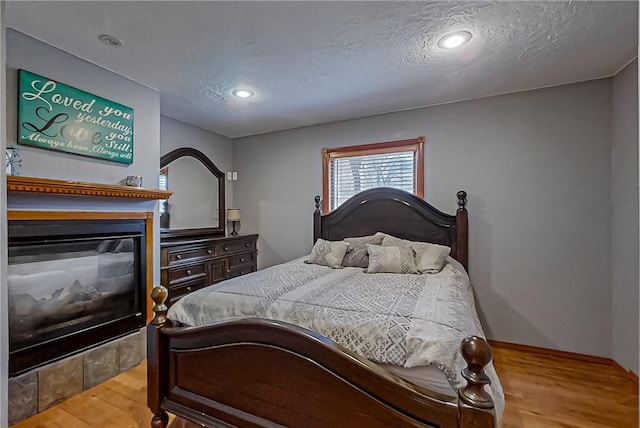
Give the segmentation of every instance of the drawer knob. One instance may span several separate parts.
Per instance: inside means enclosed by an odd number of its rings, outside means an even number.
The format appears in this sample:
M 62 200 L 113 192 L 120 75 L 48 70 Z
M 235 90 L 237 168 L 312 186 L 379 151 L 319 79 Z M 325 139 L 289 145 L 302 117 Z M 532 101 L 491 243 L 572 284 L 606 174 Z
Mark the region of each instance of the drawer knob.
M 228 247 L 224 247 L 223 249 L 224 251 L 228 251 L 229 250 Z
M 227 268 L 226 273 L 230 273 L 232 272 L 228 269 Z
M 245 259 L 244 258 L 240 258 L 240 262 L 245 262 Z
M 189 268 L 186 272 L 187 275 L 191 275 L 192 273 L 192 272 Z
M 181 260 L 182 257 L 179 253 L 177 256 L 176 254 L 176 259 L 179 260 Z
M 213 251 L 210 249 L 208 249 L 207 252 L 207 254 L 212 254 Z
M 251 245 L 249 243 L 245 243 L 245 247 L 249 248 L 248 247 Z
M 187 292 L 191 292 L 192 291 L 192 287 L 190 286 L 186 288 Z

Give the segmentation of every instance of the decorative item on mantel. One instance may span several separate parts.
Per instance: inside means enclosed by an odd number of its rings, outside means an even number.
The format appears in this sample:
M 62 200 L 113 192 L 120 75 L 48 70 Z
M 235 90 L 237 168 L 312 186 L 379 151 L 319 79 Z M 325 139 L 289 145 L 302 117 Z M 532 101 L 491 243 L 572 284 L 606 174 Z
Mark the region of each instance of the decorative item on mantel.
M 230 235 L 235 236 L 237 235 L 240 229 L 240 209 L 227 209 L 227 225 L 229 230 L 231 228 Z
M 142 176 L 130 175 L 131 176 L 127 176 L 125 181 L 125 185 L 133 187 L 142 187 Z
M 8 146 L 6 149 L 6 175 L 17 176 L 21 175 L 21 171 L 22 161 L 19 148 L 14 146 Z

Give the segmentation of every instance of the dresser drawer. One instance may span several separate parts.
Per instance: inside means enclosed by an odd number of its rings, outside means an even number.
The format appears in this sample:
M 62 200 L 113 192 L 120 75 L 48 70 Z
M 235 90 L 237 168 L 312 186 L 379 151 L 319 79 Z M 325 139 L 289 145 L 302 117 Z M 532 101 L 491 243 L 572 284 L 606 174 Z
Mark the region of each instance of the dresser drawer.
M 180 282 L 195 279 L 202 277 L 206 278 L 206 271 L 204 263 L 200 263 L 191 265 L 178 267 L 169 269 L 169 283 L 172 284 L 176 282 Z
M 245 265 L 245 266 L 231 270 L 229 274 L 229 278 L 233 278 L 248 274 L 254 271 L 252 265 Z
M 182 283 L 178 286 L 171 286 L 169 289 L 169 293 L 168 304 L 170 305 L 185 295 L 202 288 L 208 285 L 206 278 L 203 277 L 198 279 Z
M 205 247 L 187 248 L 170 250 L 168 254 L 168 259 L 169 265 L 180 263 L 194 259 L 209 257 L 217 255 L 217 246 L 213 245 L 211 246 Z
M 244 240 L 235 240 L 231 242 L 223 243 L 219 244 L 219 253 L 222 257 L 222 255 L 236 253 L 246 251 L 250 251 L 254 249 L 254 241 L 250 239 L 246 239 Z
M 246 253 L 230 257 L 229 260 L 230 260 L 229 265 L 230 269 L 234 269 L 236 267 L 247 264 L 253 264 L 255 260 L 255 252 L 249 252 L 251 253 Z

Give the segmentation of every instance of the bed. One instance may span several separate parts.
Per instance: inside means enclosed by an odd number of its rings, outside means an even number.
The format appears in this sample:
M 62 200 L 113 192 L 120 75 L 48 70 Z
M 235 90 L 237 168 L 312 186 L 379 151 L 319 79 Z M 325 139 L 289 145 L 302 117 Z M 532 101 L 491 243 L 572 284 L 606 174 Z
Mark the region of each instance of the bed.
M 428 286 L 436 300 L 452 300 L 450 307 L 468 306 L 469 319 L 446 329 L 432 329 L 442 338 L 455 332 L 455 358 L 437 358 L 433 350 L 448 348 L 429 341 L 430 346 L 393 346 L 381 339 L 382 345 L 343 346 L 358 342 L 349 332 L 338 339 L 330 334 L 335 325 L 324 328 L 327 319 L 348 320 L 341 324 L 359 324 L 350 317 L 361 309 L 352 301 L 344 303 L 334 298 L 348 290 L 353 295 L 366 276 L 380 278 L 383 307 L 394 292 L 415 288 L 430 275 L 403 275 L 401 289 L 386 291 L 384 284 L 398 285 L 397 274 L 363 274 L 361 268 L 332 269 L 305 264 L 299 259 L 197 291 L 181 300 L 167 317 L 166 288 L 155 287 L 152 294 L 155 315 L 148 328 L 148 404 L 153 413 L 152 427 L 167 427 L 169 412 L 179 417 L 176 426 L 251 427 L 263 426 L 318 427 L 334 426 L 365 427 L 495 427 L 503 404 L 502 392 L 491 363 L 491 349 L 482 336 L 465 271 L 468 261 L 466 192 L 458 192 L 458 209 L 455 216 L 444 214 L 423 200 L 400 190 L 380 188 L 359 193 L 330 214 L 322 215 L 318 196 L 314 216 L 314 240 L 340 241 L 349 237 L 365 236 L 380 232 L 403 239 L 445 245 L 451 248 L 450 261 Z M 313 317 L 318 322 L 291 324 L 291 318 L 279 317 L 278 313 L 301 313 L 302 309 L 292 306 L 290 295 L 298 293 L 304 307 L 318 305 L 317 296 L 329 295 L 329 304 L 340 316 Z M 436 365 L 456 388 L 449 392 L 413 380 L 413 374 L 402 372 L 408 367 L 427 368 Z M 203 310 L 205 301 L 218 302 L 241 294 L 240 305 Z M 465 276 L 467 280 L 458 288 L 449 286 L 449 278 Z M 426 299 L 415 305 L 419 311 L 431 305 Z M 330 284 L 341 284 L 340 292 L 327 291 Z M 304 276 L 303 293 L 294 286 Z M 445 323 L 429 314 L 433 326 Z M 397 370 L 384 362 L 406 366 Z M 246 311 L 247 305 L 264 311 Z M 429 348 L 427 352 L 414 352 L 410 350 Z M 279 278 L 279 287 L 269 285 Z M 255 312 L 262 317 L 247 317 Z M 462 296 L 457 305 L 454 296 Z

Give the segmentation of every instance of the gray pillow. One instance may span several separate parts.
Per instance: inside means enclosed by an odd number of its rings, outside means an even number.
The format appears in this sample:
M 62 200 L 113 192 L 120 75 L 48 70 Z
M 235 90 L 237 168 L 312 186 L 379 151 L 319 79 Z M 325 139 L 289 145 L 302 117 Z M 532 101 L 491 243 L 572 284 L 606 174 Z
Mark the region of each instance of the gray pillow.
M 446 246 L 423 242 L 409 241 L 394 237 L 390 235 L 385 235 L 382 244 L 383 247 L 394 246 L 411 246 L 415 253 L 415 264 L 420 273 L 437 273 L 441 271 L 445 264 L 451 249 Z
M 367 245 L 369 256 L 369 264 L 365 273 L 379 273 L 383 272 L 390 273 L 404 273 L 418 274 L 420 273 L 415 266 L 414 253 L 411 246 L 395 246 L 385 247 L 374 245 Z
M 343 259 L 342 266 L 349 267 L 358 267 L 367 268 L 369 264 L 369 257 L 367 249 L 367 245 L 381 245 L 384 235 L 379 233 L 374 235 L 361 237 L 353 237 L 345 238 L 344 241 L 350 244 L 350 248 Z
M 327 241 L 322 239 L 318 239 L 313 248 L 309 259 L 305 261 L 305 263 L 312 264 L 317 264 L 327 266 L 334 268 L 342 268 L 341 264 L 350 244 L 343 241 Z

